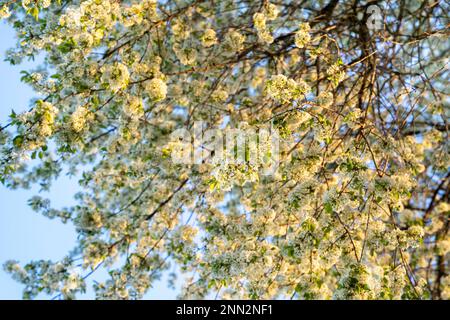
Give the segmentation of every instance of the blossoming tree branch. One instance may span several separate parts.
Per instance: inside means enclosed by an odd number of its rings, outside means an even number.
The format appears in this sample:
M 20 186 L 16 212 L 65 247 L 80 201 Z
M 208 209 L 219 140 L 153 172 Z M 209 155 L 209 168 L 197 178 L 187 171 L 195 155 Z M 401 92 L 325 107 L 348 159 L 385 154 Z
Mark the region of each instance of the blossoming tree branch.
M 164 273 L 176 266 L 181 287 L 179 298 L 298 299 L 450 299 L 449 178 L 448 3 L 443 1 L 269 0 L 254 1 L 236 0 L 205 1 L 199 0 L 80 0 L 0 0 L 0 16 L 17 30 L 18 45 L 7 52 L 7 59 L 12 65 L 39 55 L 45 60 L 37 69 L 23 71 L 22 80 L 34 88 L 36 97 L 24 113 L 11 112 L 9 121 L 0 125 L 0 181 L 10 189 L 27 188 L 36 183 L 45 191 L 64 173 L 80 177 L 76 205 L 55 209 L 48 198 L 30 195 L 29 205 L 44 216 L 74 225 L 78 234 L 76 247 L 58 261 L 7 261 L 3 267 L 24 286 L 24 298 L 33 298 L 42 293 L 54 298 L 72 299 L 89 289 L 100 299 L 141 299 Z M 202 132 L 238 128 L 258 134 L 262 129 L 277 134 L 277 148 L 270 148 L 275 140 L 256 137 L 256 145 L 237 138 L 223 144 L 221 161 L 207 161 L 218 154 L 192 130 L 201 121 Z M 188 140 L 172 138 L 180 129 L 191 133 Z M 188 154 L 181 153 L 189 139 L 197 141 Z M 108 271 L 108 279 L 95 280 L 101 268 Z M 193 153 L 197 161 L 174 161 L 174 157 L 189 160 Z M 269 174 L 263 174 L 268 165 L 277 167 Z

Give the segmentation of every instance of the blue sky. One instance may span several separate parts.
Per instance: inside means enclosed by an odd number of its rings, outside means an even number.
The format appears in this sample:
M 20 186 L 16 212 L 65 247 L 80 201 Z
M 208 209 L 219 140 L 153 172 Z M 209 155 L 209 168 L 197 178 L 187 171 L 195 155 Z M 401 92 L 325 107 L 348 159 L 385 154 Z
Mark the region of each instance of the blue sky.
M 47 259 L 56 261 L 64 256 L 75 244 L 76 234 L 73 226 L 69 224 L 65 225 L 58 220 L 50 220 L 31 210 L 27 204 L 27 200 L 38 193 L 38 188 L 34 187 L 30 190 L 9 190 L 0 184 L 0 266 L 7 260 L 12 259 L 25 263 L 32 260 Z M 20 71 L 32 69 L 36 63 L 25 61 L 22 65 L 12 66 L 4 60 L 6 50 L 15 44 L 14 30 L 2 21 L 0 23 L 0 124 L 4 125 L 13 108 L 17 113 L 28 109 L 30 100 L 34 95 L 32 89 L 20 81 Z M 77 178 L 70 179 L 63 175 L 53 186 L 51 190 L 41 195 L 46 198 L 50 198 L 54 207 L 59 208 L 70 205 L 74 203 L 73 196 L 77 189 Z M 22 285 L 16 282 L 0 268 L 0 299 L 21 299 Z M 146 296 L 150 299 L 174 299 L 177 293 L 167 288 L 164 280 L 157 284 Z M 93 298 L 92 292 L 82 297 Z M 49 297 L 39 297 L 45 299 Z

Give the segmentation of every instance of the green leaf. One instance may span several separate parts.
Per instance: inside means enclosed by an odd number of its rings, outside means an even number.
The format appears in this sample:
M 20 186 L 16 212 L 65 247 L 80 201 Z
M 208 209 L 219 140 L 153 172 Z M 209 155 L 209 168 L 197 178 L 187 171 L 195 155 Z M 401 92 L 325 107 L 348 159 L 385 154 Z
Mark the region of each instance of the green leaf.
M 37 21 L 38 19 L 39 13 L 39 9 L 37 7 L 33 7 L 30 11 L 30 13 Z
M 24 140 L 24 137 L 20 135 L 18 136 L 16 136 L 13 140 L 13 144 L 16 148 L 20 148 L 23 144 Z
M 324 204 L 324 208 L 326 213 L 331 214 L 333 213 L 333 208 L 331 204 L 331 203 L 328 202 Z

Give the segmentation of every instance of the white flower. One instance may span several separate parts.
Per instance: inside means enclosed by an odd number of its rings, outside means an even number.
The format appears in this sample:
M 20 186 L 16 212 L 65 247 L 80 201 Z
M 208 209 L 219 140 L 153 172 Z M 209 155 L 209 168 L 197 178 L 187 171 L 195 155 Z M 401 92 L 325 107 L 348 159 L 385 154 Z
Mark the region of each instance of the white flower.
M 87 48 L 91 47 L 93 45 L 94 41 L 94 40 L 93 36 L 89 33 L 85 32 L 86 33 L 80 33 L 75 35 L 74 39 L 77 44 L 82 47 Z
M 201 38 L 202 44 L 205 47 L 210 47 L 217 43 L 217 41 L 216 32 L 212 29 L 207 29 L 204 33 Z
M 253 20 L 255 28 L 259 31 L 260 30 L 264 30 L 266 27 L 266 18 L 264 14 L 262 13 L 255 13 L 253 17 Z
M 53 133 L 55 118 L 58 113 L 58 109 L 54 107 L 51 103 L 40 100 L 37 103 L 35 112 L 39 117 L 39 134 L 44 137 L 48 137 Z
M 340 60 L 337 60 L 339 61 L 335 63 L 330 66 L 326 71 L 329 80 L 333 82 L 334 86 L 336 86 L 345 79 L 345 73 L 342 69 Z
M 309 86 L 302 80 L 297 81 L 290 79 L 283 75 L 279 74 L 271 77 L 266 83 L 266 94 L 275 99 L 283 102 L 287 102 L 299 98 L 304 94 L 310 91 Z
M 124 113 L 128 116 L 136 116 L 138 117 L 143 115 L 144 113 L 143 101 L 138 97 L 132 95 L 124 105 Z
M 28 9 L 28 7 L 30 4 L 32 0 L 22 0 L 21 2 L 22 6 L 24 9 Z
M 123 17 L 122 15 L 123 22 L 122 22 L 125 27 L 130 27 L 134 25 L 142 23 L 143 19 L 144 12 L 143 11 L 142 4 L 135 4 L 130 7 L 126 8 L 123 12 Z
M 39 0 L 39 6 L 43 8 L 46 8 L 50 6 L 51 4 L 51 0 Z
M 185 46 L 181 46 L 179 43 L 174 44 L 173 49 L 177 57 L 183 65 L 194 65 L 196 61 L 197 57 L 197 51 L 192 47 Z
M 7 18 L 11 15 L 11 13 L 7 5 L 3 5 L 0 9 L 0 19 Z
M 102 73 L 102 78 L 101 76 L 102 83 L 109 87 L 113 91 L 117 91 L 123 89 L 127 86 L 129 82 L 130 76 L 128 69 L 124 64 L 117 62 L 112 65 L 103 66 L 100 70 Z
M 277 18 L 279 11 L 276 5 L 271 3 L 268 3 L 265 7 L 265 12 L 268 20 L 273 20 Z
M 191 32 L 191 28 L 185 23 L 182 20 L 178 19 L 174 19 L 173 23 L 172 24 L 172 31 L 175 37 L 180 40 L 184 40 L 184 39 L 188 38 Z
M 298 48 L 303 48 L 310 42 L 311 38 L 310 33 L 309 35 L 310 27 L 308 23 L 302 23 L 299 25 L 299 29 L 297 32 L 295 36 L 295 43 Z
M 154 78 L 147 82 L 146 89 L 149 96 L 152 101 L 157 102 L 165 99 L 167 94 L 167 87 L 166 83 L 162 80 L 158 78 Z
M 270 44 L 272 43 L 274 39 L 270 32 L 266 29 L 266 18 L 264 14 L 262 13 L 255 13 L 253 17 L 254 25 L 257 30 L 259 40 L 260 40 L 265 43 Z
M 224 102 L 226 101 L 228 97 L 228 92 L 225 90 L 221 89 L 213 92 L 211 96 L 212 100 L 218 102 Z
M 258 36 L 261 41 L 265 43 L 269 44 L 273 43 L 274 39 L 271 33 L 266 30 L 262 30 L 264 31 L 258 33 Z
M 245 36 L 236 31 L 230 31 L 226 36 L 226 38 L 225 43 L 227 48 L 232 51 L 235 52 L 241 51 L 243 48 L 243 44 L 245 40 Z
M 86 124 L 86 123 L 92 116 L 87 108 L 83 106 L 81 106 L 77 108 L 77 109 L 71 116 L 71 125 L 72 129 L 76 132 L 80 132 L 85 128 Z
M 192 242 L 196 235 L 198 231 L 197 229 L 191 226 L 187 225 L 181 228 L 181 240 L 188 243 Z

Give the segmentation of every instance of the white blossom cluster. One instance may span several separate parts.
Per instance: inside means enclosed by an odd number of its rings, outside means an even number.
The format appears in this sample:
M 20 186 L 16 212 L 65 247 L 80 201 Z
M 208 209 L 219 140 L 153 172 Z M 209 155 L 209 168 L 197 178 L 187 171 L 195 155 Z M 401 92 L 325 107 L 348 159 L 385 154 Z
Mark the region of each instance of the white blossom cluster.
M 7 262 L 4 269 L 24 285 L 24 298 L 40 298 L 44 294 L 71 300 L 86 290 L 94 290 L 98 299 L 141 299 L 161 276 L 177 265 L 183 285 L 180 298 L 267 299 L 450 299 L 449 255 L 450 241 L 448 230 L 450 160 L 445 89 L 447 72 L 433 74 L 433 86 L 418 84 L 419 97 L 404 91 L 408 77 L 401 72 L 385 73 L 392 65 L 381 63 L 394 48 L 380 47 L 379 38 L 366 39 L 363 31 L 353 34 L 344 15 L 364 12 L 343 1 L 324 10 L 298 10 L 296 1 L 231 1 L 82 0 L 59 3 L 55 1 L 22 1 L 0 6 L 0 16 L 17 28 L 18 45 L 7 52 L 6 60 L 14 64 L 42 54 L 44 65 L 32 71 L 24 71 L 22 79 L 40 95 L 25 113 L 12 112 L 8 123 L 0 126 L 0 182 L 10 188 L 29 188 L 35 183 L 47 191 L 61 174 L 76 175 L 80 188 L 73 205 L 58 210 L 40 195 L 30 197 L 29 206 L 42 215 L 76 227 L 77 245 L 60 261 Z M 258 139 L 258 145 L 239 149 L 238 140 L 225 150 L 221 161 L 173 162 L 172 156 L 187 157 L 182 146 L 193 144 L 193 135 L 186 141 L 171 139 L 173 131 L 184 130 L 191 132 L 197 121 L 204 124 L 203 130 L 244 128 L 255 131 L 268 127 L 280 137 L 276 151 L 271 140 Z M 204 145 L 196 145 L 195 153 L 215 154 Z M 277 157 L 275 169 L 269 176 L 262 173 Z M 97 280 L 97 269 L 107 269 L 107 279 Z M 306 0 L 304 8 L 316 8 L 322 3 Z M 230 161 L 241 150 L 245 157 L 238 163 Z M 404 15 L 413 11 L 413 5 L 406 1 Z M 395 20 L 396 6 L 385 14 Z M 426 31 L 404 37 L 411 40 Z M 414 19 L 404 19 L 412 29 Z M 435 49 L 436 58 L 445 52 Z
M 310 91 L 310 89 L 306 82 L 301 79 L 297 81 L 288 78 L 284 75 L 280 74 L 271 77 L 266 83 L 266 91 L 268 95 L 274 99 L 284 102 L 287 102 L 298 99 Z

